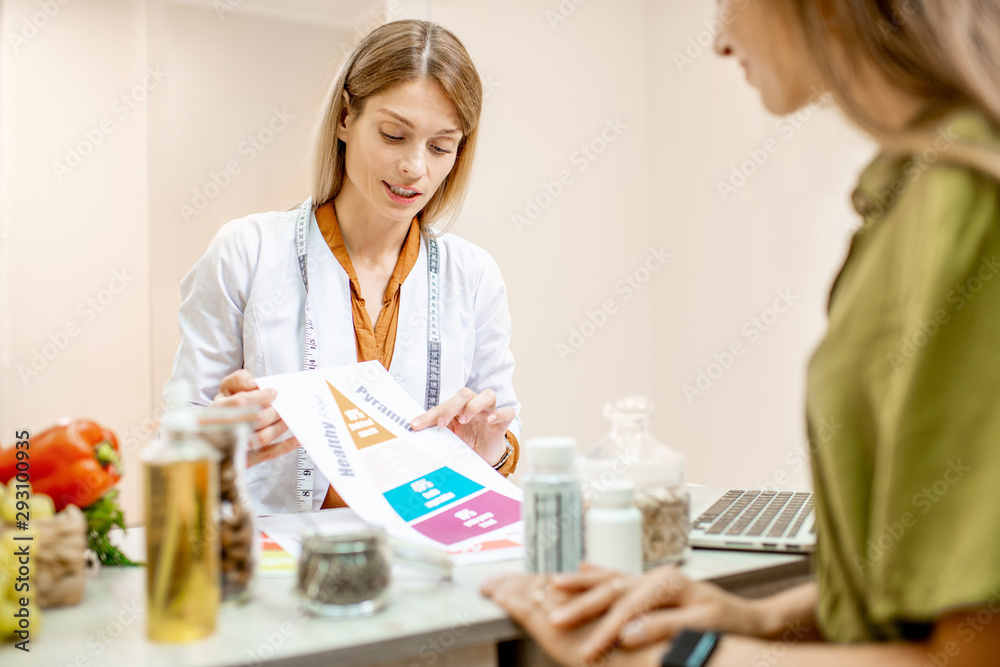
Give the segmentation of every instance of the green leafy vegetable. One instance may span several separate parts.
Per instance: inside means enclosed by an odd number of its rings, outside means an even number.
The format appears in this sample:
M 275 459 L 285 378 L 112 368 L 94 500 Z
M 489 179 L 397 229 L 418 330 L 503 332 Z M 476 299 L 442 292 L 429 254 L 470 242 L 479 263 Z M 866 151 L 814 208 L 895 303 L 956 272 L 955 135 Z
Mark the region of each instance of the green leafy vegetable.
M 109 531 L 116 526 L 125 529 L 124 517 L 117 501 L 118 490 L 116 489 L 107 493 L 98 500 L 83 510 L 88 524 L 87 540 L 89 548 L 97 558 L 102 565 L 119 566 L 140 566 L 143 564 L 132 561 L 113 544 L 108 536 Z

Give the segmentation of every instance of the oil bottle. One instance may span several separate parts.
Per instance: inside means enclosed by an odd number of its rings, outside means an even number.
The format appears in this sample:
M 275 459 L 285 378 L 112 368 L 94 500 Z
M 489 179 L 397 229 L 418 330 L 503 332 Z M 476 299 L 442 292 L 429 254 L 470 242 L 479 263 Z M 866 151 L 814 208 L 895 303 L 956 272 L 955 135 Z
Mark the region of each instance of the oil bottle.
M 171 642 L 193 641 L 212 634 L 215 630 L 221 595 L 220 582 L 220 552 L 217 519 L 219 496 L 219 453 L 198 435 L 199 424 L 194 409 L 176 406 L 166 414 L 157 442 L 143 454 L 147 560 L 147 636 L 154 641 Z

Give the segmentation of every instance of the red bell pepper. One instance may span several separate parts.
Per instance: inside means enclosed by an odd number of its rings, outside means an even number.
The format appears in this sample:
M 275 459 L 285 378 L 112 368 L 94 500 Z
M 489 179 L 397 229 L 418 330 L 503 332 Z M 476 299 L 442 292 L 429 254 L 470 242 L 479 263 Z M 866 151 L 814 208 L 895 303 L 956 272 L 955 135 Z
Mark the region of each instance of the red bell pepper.
M 121 478 L 120 462 L 117 439 L 113 432 L 90 420 L 77 419 L 63 421 L 29 439 L 27 465 L 33 492 L 47 494 L 52 498 L 57 513 L 70 503 L 82 509 L 88 507 L 105 495 Z M 10 447 L 0 451 L 0 482 L 6 483 L 18 473 L 17 448 Z M 22 471 L 26 464 L 21 461 Z

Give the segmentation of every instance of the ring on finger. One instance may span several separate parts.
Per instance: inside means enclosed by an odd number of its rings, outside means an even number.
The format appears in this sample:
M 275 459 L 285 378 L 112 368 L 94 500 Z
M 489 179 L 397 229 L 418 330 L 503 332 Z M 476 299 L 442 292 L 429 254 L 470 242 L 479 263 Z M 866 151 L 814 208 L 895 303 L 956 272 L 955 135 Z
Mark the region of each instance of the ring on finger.
M 550 579 L 546 574 L 541 581 L 540 586 L 536 587 L 532 594 L 532 598 L 537 606 L 543 604 L 547 597 L 550 584 Z
M 622 629 L 620 633 L 620 637 L 627 637 L 634 641 L 640 641 L 645 635 L 646 631 L 644 618 L 640 616 L 629 621 Z

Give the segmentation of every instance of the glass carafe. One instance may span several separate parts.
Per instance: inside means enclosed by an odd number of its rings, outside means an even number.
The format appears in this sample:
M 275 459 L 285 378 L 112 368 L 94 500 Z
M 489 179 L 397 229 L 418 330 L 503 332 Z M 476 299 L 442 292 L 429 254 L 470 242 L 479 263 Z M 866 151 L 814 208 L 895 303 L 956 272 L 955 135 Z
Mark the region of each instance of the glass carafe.
M 652 401 L 642 396 L 628 396 L 606 402 L 603 415 L 611 421 L 611 431 L 595 447 L 582 458 L 580 463 L 584 502 L 588 508 L 594 496 L 618 480 L 630 480 L 635 486 L 635 505 L 642 513 L 643 559 L 646 569 L 665 563 L 679 563 L 687 554 L 689 523 L 689 497 L 684 481 L 684 457 L 656 439 L 649 430 L 653 411 Z

